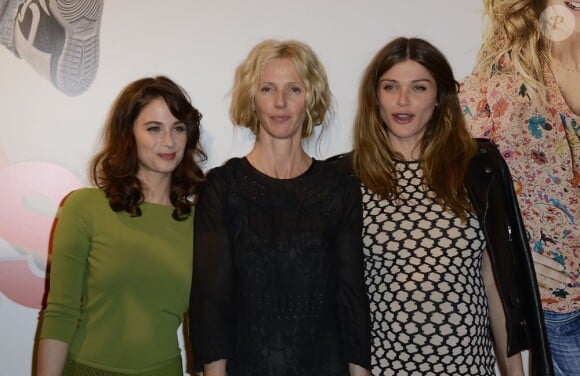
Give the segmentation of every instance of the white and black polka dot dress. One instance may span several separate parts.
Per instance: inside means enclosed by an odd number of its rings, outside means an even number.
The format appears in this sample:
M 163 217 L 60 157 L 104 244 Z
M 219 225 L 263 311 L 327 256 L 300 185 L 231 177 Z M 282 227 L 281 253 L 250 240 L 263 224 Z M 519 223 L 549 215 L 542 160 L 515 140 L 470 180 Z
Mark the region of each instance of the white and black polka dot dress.
M 368 289 L 372 319 L 372 375 L 402 375 L 495 375 L 488 307 L 481 272 L 481 258 L 486 245 L 476 217 L 470 214 L 467 224 L 432 201 L 433 193 L 424 189 L 419 162 L 396 162 L 401 188 L 401 201 L 383 200 L 363 187 L 363 235 L 365 259 L 365 276 Z

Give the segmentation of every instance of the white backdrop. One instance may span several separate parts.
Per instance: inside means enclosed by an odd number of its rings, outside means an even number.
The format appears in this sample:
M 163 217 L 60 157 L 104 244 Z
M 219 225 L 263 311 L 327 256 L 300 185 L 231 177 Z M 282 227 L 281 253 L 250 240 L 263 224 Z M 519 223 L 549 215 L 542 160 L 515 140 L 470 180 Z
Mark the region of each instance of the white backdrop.
M 229 93 L 235 68 L 257 42 L 267 38 L 301 40 L 311 45 L 325 65 L 336 101 L 336 114 L 330 126 L 325 132 L 320 150 L 309 148 L 319 159 L 349 150 L 358 84 L 362 72 L 376 51 L 392 38 L 399 36 L 416 36 L 428 39 L 442 50 L 451 62 L 458 79 L 471 72 L 480 42 L 483 16 L 481 0 L 417 0 L 413 1 L 395 0 L 296 0 L 280 2 L 268 0 L 159 1 L 145 0 L 105 0 L 100 35 L 100 60 L 96 80 L 86 92 L 76 97 L 68 97 L 54 88 L 50 82 L 4 47 L 0 50 L 0 376 L 29 375 L 38 313 L 44 289 L 44 274 L 51 224 L 59 201 L 68 191 L 87 184 L 87 162 L 96 150 L 98 137 L 110 103 L 125 84 L 142 76 L 164 74 L 175 80 L 189 92 L 193 103 L 203 114 L 203 142 L 210 156 L 206 169 L 219 164 L 229 157 L 243 155 L 252 144 L 248 136 L 239 130 L 234 131 L 228 119 Z

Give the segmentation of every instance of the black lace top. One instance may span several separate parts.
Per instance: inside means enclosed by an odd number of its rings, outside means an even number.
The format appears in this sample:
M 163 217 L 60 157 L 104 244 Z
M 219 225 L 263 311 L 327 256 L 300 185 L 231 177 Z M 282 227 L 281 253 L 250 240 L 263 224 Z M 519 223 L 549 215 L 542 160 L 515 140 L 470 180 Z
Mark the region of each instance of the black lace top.
M 195 215 L 195 238 L 194 277 L 190 306 L 190 334 L 196 368 L 219 359 L 227 359 L 228 376 L 293 375 L 348 375 L 348 362 L 370 367 L 369 311 L 363 276 L 362 245 L 362 217 L 359 185 L 355 180 L 325 162 L 314 161 L 308 171 L 293 179 L 274 179 L 259 172 L 245 159 L 235 158 L 211 171 L 200 195 Z

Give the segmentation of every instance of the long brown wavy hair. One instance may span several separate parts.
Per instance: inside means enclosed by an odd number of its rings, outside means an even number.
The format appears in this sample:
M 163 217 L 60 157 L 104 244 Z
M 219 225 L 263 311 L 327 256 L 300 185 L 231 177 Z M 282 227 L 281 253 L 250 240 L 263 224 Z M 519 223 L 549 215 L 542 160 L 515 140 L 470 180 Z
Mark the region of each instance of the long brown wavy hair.
M 518 74 L 527 86 L 537 93 L 544 94 L 545 86 L 544 67 L 549 66 L 551 61 L 550 54 L 550 42 L 542 33 L 542 28 L 549 27 L 542 22 L 541 15 L 548 5 L 548 0 L 484 0 L 484 11 L 487 16 L 487 21 L 485 29 L 484 40 L 478 55 L 477 70 L 486 78 L 494 71 Z
M 199 163 L 206 160 L 206 155 L 199 142 L 201 113 L 193 107 L 185 90 L 167 77 L 160 76 L 140 79 L 129 84 L 121 92 L 112 105 L 103 132 L 103 145 L 101 151 L 96 154 L 91 162 L 90 173 L 92 182 L 98 187 L 104 190 L 110 206 L 116 212 L 125 211 L 134 216 L 141 216 L 139 205 L 144 201 L 143 188 L 137 176 L 139 165 L 137 149 L 133 128 L 136 119 L 144 107 L 153 100 L 160 98 L 164 100 L 173 116 L 186 126 L 187 140 L 183 158 L 171 175 L 170 200 L 174 208 L 172 216 L 175 220 L 185 220 L 190 213 L 194 196 L 197 192 L 204 175 Z
M 378 92 L 380 77 L 398 63 L 410 60 L 419 63 L 429 71 L 435 80 L 437 89 L 436 106 L 423 136 L 420 147 L 420 159 L 424 174 L 424 184 L 436 193 L 436 202 L 452 211 L 462 219 L 466 219 L 466 214 L 471 208 L 464 187 L 464 179 L 469 161 L 475 152 L 476 146 L 467 129 L 458 98 L 458 84 L 454 78 L 451 66 L 441 52 L 427 41 L 421 39 L 400 37 L 390 42 L 377 53 L 368 66 L 362 78 L 354 129 L 354 149 L 353 158 L 354 170 L 364 185 L 384 199 L 397 199 L 399 195 L 394 159 L 402 159 L 392 148 L 385 124 L 380 115 Z

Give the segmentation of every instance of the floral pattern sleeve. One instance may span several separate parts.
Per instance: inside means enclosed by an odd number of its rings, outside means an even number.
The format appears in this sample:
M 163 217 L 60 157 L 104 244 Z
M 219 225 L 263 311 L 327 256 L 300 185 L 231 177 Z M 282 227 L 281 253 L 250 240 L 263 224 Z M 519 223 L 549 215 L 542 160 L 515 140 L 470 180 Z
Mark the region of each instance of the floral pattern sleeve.
M 467 121 L 470 131 L 475 137 L 492 138 L 494 129 L 490 108 L 487 97 L 487 83 L 481 80 L 477 72 L 474 72 L 465 78 L 460 84 L 460 104 Z
M 514 187 L 522 214 L 531 250 L 550 258 L 560 264 L 563 273 L 571 279 L 572 283 L 557 289 L 540 291 L 544 309 L 557 312 L 572 312 L 580 307 L 580 276 L 578 262 L 580 255 L 580 227 L 577 222 L 580 217 L 580 201 L 577 196 L 580 185 L 580 162 L 579 115 L 573 112 L 560 91 L 558 84 L 550 69 L 545 67 L 545 99 L 527 88 L 522 78 L 515 74 L 492 69 L 492 73 L 484 77 L 476 71 L 464 79 L 460 87 L 460 103 L 469 129 L 473 136 L 487 138 L 497 145 L 510 170 L 514 183 Z

